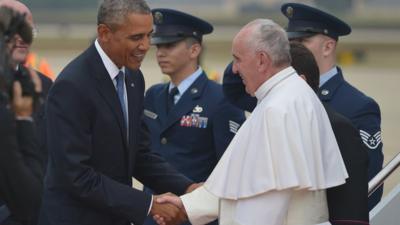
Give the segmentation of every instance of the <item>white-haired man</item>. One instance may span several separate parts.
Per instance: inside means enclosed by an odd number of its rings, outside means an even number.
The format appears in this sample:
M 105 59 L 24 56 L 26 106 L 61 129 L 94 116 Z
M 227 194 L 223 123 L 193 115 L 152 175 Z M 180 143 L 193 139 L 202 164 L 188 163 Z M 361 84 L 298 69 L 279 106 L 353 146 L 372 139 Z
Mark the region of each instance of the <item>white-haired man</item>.
M 241 76 L 247 92 L 253 96 L 257 97 L 258 103 L 252 114 L 241 127 L 211 175 L 202 187 L 180 198 L 165 196 L 164 201 L 173 202 L 185 209 L 191 224 L 203 224 L 218 217 L 221 225 L 290 225 L 329 224 L 325 192 L 326 188 L 343 184 L 348 176 L 327 115 L 320 101 L 313 91 L 297 74 L 291 66 L 289 44 L 285 31 L 273 21 L 265 19 L 258 19 L 247 24 L 234 38 L 232 49 L 234 59 L 233 71 Z M 162 217 L 155 217 L 160 224 L 165 224 Z

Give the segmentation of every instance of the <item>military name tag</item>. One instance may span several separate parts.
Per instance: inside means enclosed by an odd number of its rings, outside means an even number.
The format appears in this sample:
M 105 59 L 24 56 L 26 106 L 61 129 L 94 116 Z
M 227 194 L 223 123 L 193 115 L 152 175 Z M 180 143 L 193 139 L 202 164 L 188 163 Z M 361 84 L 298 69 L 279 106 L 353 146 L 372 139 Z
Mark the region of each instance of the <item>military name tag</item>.
M 144 111 L 144 115 L 152 119 L 155 119 L 159 116 L 153 112 L 150 111 L 146 109 Z
M 186 115 L 181 118 L 180 125 L 183 127 L 188 127 L 203 128 L 207 128 L 208 118 L 206 117 L 200 117 L 200 115 L 198 114 L 192 114 L 190 115 Z

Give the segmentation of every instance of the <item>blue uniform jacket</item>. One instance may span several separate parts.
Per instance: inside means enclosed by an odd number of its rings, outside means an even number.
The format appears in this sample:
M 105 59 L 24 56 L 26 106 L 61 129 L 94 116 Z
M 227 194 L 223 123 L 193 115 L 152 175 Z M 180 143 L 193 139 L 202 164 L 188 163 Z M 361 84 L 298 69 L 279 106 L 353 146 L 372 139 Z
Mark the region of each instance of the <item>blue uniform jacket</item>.
M 145 121 L 151 133 L 151 149 L 155 152 L 161 155 L 179 171 L 196 182 L 201 182 L 206 180 L 222 155 L 241 124 L 245 121 L 244 112 L 230 104 L 224 97 L 221 85 L 209 80 L 203 72 L 185 92 L 168 115 L 166 111 L 168 90 L 169 83 L 153 85 L 147 92 L 145 99 Z
M 364 144 L 368 150 L 369 162 L 368 175 L 371 180 L 382 168 L 383 160 L 383 156 L 381 136 L 381 115 L 379 105 L 374 100 L 363 93 L 344 80 L 341 69 L 338 67 L 338 73 L 329 80 L 322 86 L 321 86 L 318 94 L 321 100 L 329 105 L 337 112 L 348 118 L 359 131 Z M 382 188 L 374 192 L 376 193 L 369 198 L 369 208 L 372 209 L 379 201 L 382 195 Z

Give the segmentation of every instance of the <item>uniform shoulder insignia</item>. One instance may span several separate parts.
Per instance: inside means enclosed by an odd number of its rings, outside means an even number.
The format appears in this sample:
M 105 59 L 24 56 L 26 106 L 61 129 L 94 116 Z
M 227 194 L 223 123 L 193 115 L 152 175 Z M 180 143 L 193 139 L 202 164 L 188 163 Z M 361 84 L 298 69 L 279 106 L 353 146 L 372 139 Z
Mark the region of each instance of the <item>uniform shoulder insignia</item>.
M 375 149 L 379 146 L 382 141 L 381 135 L 381 131 L 376 132 L 375 134 L 371 135 L 367 132 L 363 130 L 360 130 L 360 134 L 363 142 L 369 149 Z
M 231 132 L 235 134 L 236 134 L 240 127 L 240 124 L 231 120 L 229 120 L 229 126 L 230 132 Z

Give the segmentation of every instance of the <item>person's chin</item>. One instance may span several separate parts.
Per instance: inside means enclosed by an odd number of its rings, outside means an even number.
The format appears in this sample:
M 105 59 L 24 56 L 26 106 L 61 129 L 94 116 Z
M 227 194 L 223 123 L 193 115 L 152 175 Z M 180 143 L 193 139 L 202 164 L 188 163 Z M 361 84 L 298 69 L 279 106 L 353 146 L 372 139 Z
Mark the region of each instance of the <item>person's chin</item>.
M 141 62 L 137 62 L 135 63 L 131 63 L 126 66 L 128 68 L 131 70 L 136 70 L 140 69 L 141 65 Z
M 27 53 L 14 53 L 12 57 L 14 61 L 18 62 L 19 63 L 23 62 L 25 61 L 27 57 Z

